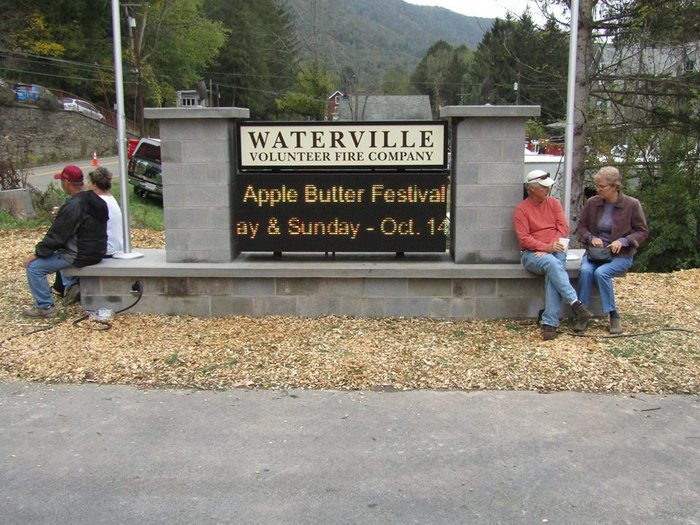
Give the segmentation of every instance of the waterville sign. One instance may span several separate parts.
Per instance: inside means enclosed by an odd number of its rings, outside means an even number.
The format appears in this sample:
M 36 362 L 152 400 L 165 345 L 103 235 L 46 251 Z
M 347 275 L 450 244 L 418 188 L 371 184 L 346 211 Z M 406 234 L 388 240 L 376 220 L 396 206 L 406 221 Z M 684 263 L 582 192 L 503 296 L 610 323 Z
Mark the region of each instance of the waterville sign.
M 426 121 L 381 123 L 287 123 L 283 124 L 241 123 L 238 128 L 239 158 L 235 189 L 236 214 L 234 228 L 240 251 L 409 252 L 445 251 L 446 242 L 447 173 L 446 168 L 446 123 Z
M 239 130 L 240 169 L 285 169 L 318 168 L 338 169 L 349 168 L 444 168 L 446 164 L 446 122 L 407 121 L 384 123 L 323 123 L 306 124 L 300 123 L 240 123 Z

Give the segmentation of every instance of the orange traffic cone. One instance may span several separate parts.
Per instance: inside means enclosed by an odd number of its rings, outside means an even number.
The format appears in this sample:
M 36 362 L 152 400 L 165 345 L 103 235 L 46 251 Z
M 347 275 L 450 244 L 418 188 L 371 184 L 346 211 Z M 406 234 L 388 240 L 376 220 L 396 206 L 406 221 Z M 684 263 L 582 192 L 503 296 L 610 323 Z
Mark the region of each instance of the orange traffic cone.
M 92 166 L 94 167 L 98 166 L 98 160 L 97 155 L 95 150 L 93 154 Z

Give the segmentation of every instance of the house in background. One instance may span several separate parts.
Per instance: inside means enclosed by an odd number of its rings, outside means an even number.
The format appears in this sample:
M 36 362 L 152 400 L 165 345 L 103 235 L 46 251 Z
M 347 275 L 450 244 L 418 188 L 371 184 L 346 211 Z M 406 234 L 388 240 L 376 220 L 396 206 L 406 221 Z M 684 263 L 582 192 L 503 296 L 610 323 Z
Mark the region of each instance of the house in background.
M 328 97 L 327 101 L 326 120 L 331 121 L 338 120 L 339 114 L 339 107 L 344 96 L 341 91 L 336 91 Z
M 430 99 L 428 95 L 385 95 L 378 93 L 362 93 L 346 95 L 338 90 L 329 97 L 328 102 L 327 120 L 340 121 L 376 121 L 399 120 L 433 120 L 433 115 L 431 110 Z
M 653 87 L 667 78 L 686 77 L 692 82 L 693 75 L 697 75 L 700 59 L 700 40 L 677 44 L 664 44 L 649 46 L 634 43 L 627 45 L 606 45 L 599 50 L 598 65 L 602 77 L 606 79 L 613 78 L 615 82 L 611 86 L 608 80 L 601 80 L 602 89 L 614 88 L 620 92 L 633 94 L 638 93 L 636 106 L 649 110 L 655 99 L 648 96 L 647 91 L 658 92 L 658 88 Z M 614 112 L 609 102 L 606 108 L 609 117 L 614 120 L 624 122 L 634 119 L 637 112 L 632 103 L 622 113 Z M 651 83 L 652 88 L 646 89 L 646 83 Z

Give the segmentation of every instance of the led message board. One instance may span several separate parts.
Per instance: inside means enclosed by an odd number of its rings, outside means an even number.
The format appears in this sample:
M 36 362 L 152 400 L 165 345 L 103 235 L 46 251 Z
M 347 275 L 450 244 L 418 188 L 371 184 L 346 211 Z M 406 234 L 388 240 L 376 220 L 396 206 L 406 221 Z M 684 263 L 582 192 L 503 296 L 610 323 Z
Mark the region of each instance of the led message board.
M 435 172 L 387 173 L 257 173 L 237 174 L 235 232 L 240 251 L 403 252 L 423 252 L 446 251 L 446 218 L 447 176 L 444 171 Z

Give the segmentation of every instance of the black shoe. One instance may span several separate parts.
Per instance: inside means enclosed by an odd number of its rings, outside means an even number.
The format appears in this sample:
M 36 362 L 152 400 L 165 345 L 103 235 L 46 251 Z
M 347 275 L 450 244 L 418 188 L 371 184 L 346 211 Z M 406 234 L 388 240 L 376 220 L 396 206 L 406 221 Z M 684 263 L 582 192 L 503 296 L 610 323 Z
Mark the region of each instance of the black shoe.
M 574 316 L 577 321 L 587 321 L 593 318 L 593 314 L 580 300 L 576 300 L 571 306 Z
M 557 328 L 553 326 L 547 325 L 542 325 L 543 329 L 543 340 L 551 340 L 556 339 L 557 335 Z

